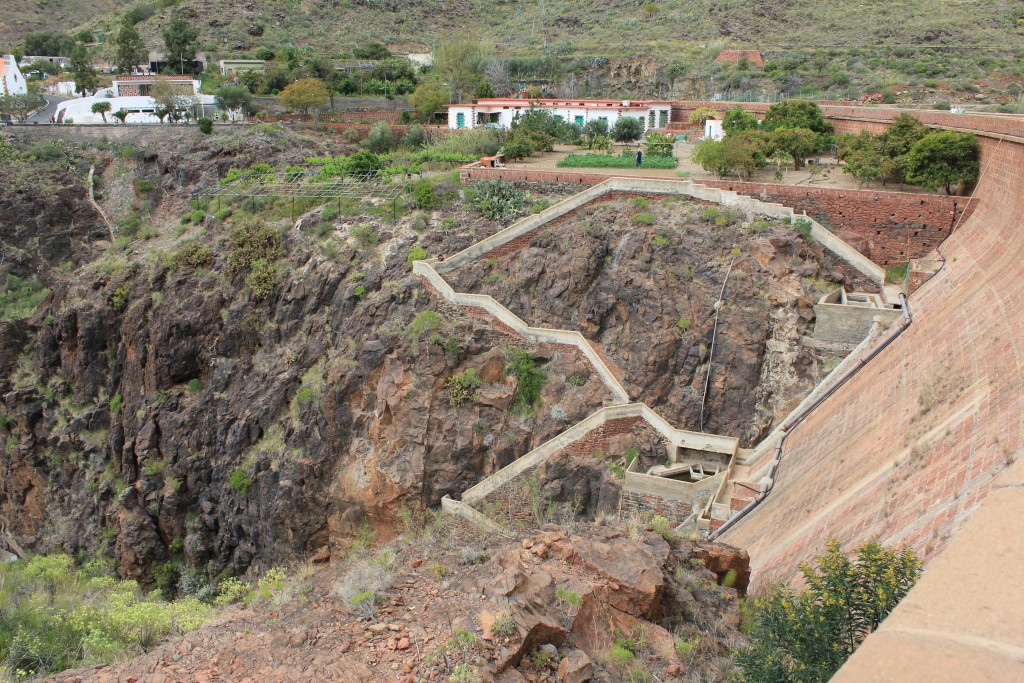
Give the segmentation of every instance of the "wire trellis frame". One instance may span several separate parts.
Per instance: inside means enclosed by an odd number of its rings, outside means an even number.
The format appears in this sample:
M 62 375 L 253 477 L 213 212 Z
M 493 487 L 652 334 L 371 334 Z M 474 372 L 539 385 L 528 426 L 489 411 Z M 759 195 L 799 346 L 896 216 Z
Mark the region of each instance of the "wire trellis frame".
M 216 198 L 220 201 L 222 197 L 253 199 L 260 197 L 291 198 L 294 217 L 294 199 L 324 199 L 337 200 L 341 210 L 340 201 L 345 198 L 365 201 L 373 199 L 390 200 L 393 205 L 393 220 L 397 220 L 397 198 L 410 189 L 408 178 L 397 178 L 370 173 L 362 174 L 353 174 L 325 179 L 318 179 L 318 174 L 286 172 L 287 173 L 250 175 L 198 192 L 198 196 Z

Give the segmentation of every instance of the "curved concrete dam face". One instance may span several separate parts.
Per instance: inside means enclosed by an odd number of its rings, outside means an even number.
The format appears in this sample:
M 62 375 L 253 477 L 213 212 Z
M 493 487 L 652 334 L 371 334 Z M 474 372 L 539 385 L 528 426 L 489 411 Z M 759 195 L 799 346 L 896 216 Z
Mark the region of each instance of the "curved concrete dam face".
M 978 135 L 982 146 L 982 175 L 973 197 L 974 210 L 939 249 L 946 262 L 939 272 L 909 297 L 915 323 L 806 419 L 788 439 L 772 494 L 721 539 L 749 550 L 757 584 L 796 578 L 799 564 L 821 554 L 829 537 L 848 547 L 871 537 L 889 545 L 910 544 L 928 563 L 981 504 L 993 482 L 1020 454 L 1024 429 L 1024 223 L 1024 121 L 963 116 L 957 126 L 983 131 L 1017 127 L 1016 135 Z

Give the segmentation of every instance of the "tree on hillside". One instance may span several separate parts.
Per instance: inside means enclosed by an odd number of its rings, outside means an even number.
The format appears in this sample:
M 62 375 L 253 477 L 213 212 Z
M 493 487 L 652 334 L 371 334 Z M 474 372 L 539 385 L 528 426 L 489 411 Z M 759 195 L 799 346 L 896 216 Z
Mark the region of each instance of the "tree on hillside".
M 437 80 L 428 80 L 421 83 L 408 98 L 409 105 L 417 112 L 423 122 L 428 122 L 434 113 L 449 101 L 451 94 L 450 89 Z
M 69 35 L 56 31 L 43 31 L 26 34 L 24 40 L 25 54 L 41 56 L 70 56 L 75 46 L 75 40 Z
M 220 110 L 226 112 L 232 112 L 236 111 L 241 112 L 243 116 L 250 116 L 258 110 L 254 104 L 252 95 L 246 87 L 242 86 L 222 86 L 216 91 L 215 98 L 215 103 Z
M 82 44 L 77 44 L 72 51 L 69 66 L 69 70 L 73 77 L 76 92 L 83 96 L 91 92 L 95 91 L 98 85 L 98 80 L 96 72 L 91 66 L 91 61 L 88 49 Z
M 494 96 L 505 97 L 511 94 L 513 87 L 507 59 L 490 59 L 484 68 L 483 75 L 484 79 L 490 86 Z
M 489 60 L 492 48 L 474 35 L 466 33 L 453 33 L 445 37 L 435 49 L 434 54 L 433 69 L 442 82 L 446 83 L 454 94 L 456 102 L 460 102 L 473 90 Z
M 175 14 L 162 33 L 165 46 L 165 68 L 171 72 L 192 73 L 192 63 L 195 58 L 198 33 L 196 29 L 191 26 L 182 14 Z
M 111 102 L 107 101 L 100 101 L 92 104 L 91 109 L 92 113 L 100 113 L 104 124 L 106 121 L 106 113 L 111 111 L 112 107 Z
M 114 61 L 118 73 L 124 74 L 131 73 L 134 67 L 139 64 L 144 64 L 148 62 L 148 51 L 144 42 L 132 23 L 125 21 L 121 25 L 114 39 L 115 54 Z
M 726 112 L 723 120 L 723 129 L 727 135 L 740 132 L 747 130 L 756 130 L 759 125 L 757 117 L 738 106 L 731 109 Z
M 290 111 L 296 111 L 301 114 L 307 114 L 312 110 L 320 111 L 328 100 L 329 92 L 322 82 L 314 78 L 305 78 L 288 85 L 281 93 L 280 98 L 283 105 Z
M 737 652 L 736 660 L 742 672 L 738 680 L 760 683 L 824 683 L 830 679 L 870 633 L 875 630 L 919 579 L 922 569 L 921 563 L 912 550 L 892 551 L 872 541 L 861 544 L 852 561 L 835 541 L 829 541 L 827 553 L 819 558 L 815 567 L 805 564 L 801 568 L 807 587 L 798 593 L 787 585 L 776 585 L 766 596 L 755 600 L 755 615 L 748 645 Z
M 748 179 L 756 169 L 765 165 L 766 161 L 758 139 L 752 133 L 739 133 L 727 136 L 723 141 L 705 140 L 696 146 L 692 155 L 692 160 L 701 165 L 704 170 L 724 177 L 733 172 L 742 180 Z
M 360 47 L 353 49 L 353 57 L 357 59 L 378 60 L 382 60 L 389 59 L 392 55 L 388 48 L 383 44 L 375 42 L 369 42 Z
M 979 159 L 980 149 L 974 134 L 951 131 L 931 132 L 914 144 L 907 157 L 907 181 L 921 185 L 930 191 L 944 188 L 947 194 L 952 194 L 952 186 L 957 185 L 971 186 L 977 181 L 980 169 Z
M 817 134 L 827 134 L 832 132 L 832 127 L 825 119 L 818 105 L 814 102 L 802 100 L 786 100 L 770 106 L 761 124 L 761 129 L 771 131 L 784 128 L 806 128 Z
M 616 120 L 611 132 L 611 137 L 618 142 L 632 142 L 640 139 L 643 134 L 643 122 L 639 118 L 631 116 L 622 116 Z

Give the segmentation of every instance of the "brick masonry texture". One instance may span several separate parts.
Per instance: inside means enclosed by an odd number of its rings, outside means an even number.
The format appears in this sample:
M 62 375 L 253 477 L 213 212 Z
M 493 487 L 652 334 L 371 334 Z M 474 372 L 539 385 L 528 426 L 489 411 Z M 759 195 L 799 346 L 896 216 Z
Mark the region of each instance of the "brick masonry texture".
M 975 205 L 967 197 L 867 190 L 854 190 L 701 179 L 700 184 L 733 191 L 765 201 L 776 202 L 805 213 L 835 232 L 859 251 L 879 265 L 892 266 L 926 255 L 934 249 L 946 238 L 954 224 L 970 215 Z
M 623 491 L 620 501 L 620 518 L 629 519 L 633 517 L 660 516 L 664 517 L 675 525 L 686 519 L 693 512 L 691 504 L 665 499 L 658 496 L 630 491 Z
M 808 214 L 833 231 L 859 251 L 879 265 L 892 266 L 927 255 L 945 239 L 953 225 L 966 219 L 977 205 L 967 197 L 891 191 L 820 188 L 776 184 L 700 179 L 699 184 L 729 190 L 764 201 L 776 202 Z M 499 178 L 513 183 L 567 183 L 596 184 L 609 179 L 608 175 L 546 171 L 525 171 L 503 168 L 470 167 L 461 169 L 462 182 Z M 529 243 L 533 233 L 528 233 L 495 250 L 495 257 L 514 252 Z M 559 224 L 557 220 L 543 227 Z
M 982 137 L 983 174 L 976 193 L 977 208 L 940 248 L 946 265 L 909 298 L 915 321 L 908 330 L 814 412 L 789 437 L 774 490 L 765 502 L 721 539 L 749 550 L 757 585 L 795 578 L 798 564 L 821 554 L 829 537 L 849 547 L 872 536 L 889 545 L 909 544 L 928 562 L 984 500 L 994 480 L 1022 452 L 1024 428 L 1024 313 L 1018 303 L 1024 291 L 1024 229 L 1024 143 Z

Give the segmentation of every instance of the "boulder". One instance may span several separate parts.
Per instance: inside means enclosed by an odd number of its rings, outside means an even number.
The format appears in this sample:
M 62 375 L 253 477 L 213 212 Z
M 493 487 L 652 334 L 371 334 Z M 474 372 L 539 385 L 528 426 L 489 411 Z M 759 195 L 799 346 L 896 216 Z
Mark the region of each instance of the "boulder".
M 559 680 L 563 683 L 586 683 L 593 678 L 593 663 L 586 653 L 579 649 L 570 651 L 559 663 L 558 672 Z

